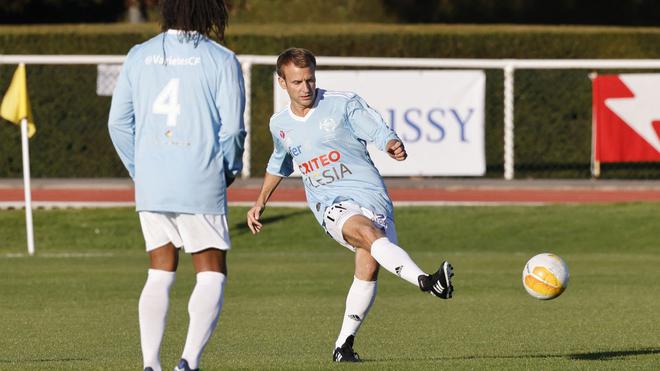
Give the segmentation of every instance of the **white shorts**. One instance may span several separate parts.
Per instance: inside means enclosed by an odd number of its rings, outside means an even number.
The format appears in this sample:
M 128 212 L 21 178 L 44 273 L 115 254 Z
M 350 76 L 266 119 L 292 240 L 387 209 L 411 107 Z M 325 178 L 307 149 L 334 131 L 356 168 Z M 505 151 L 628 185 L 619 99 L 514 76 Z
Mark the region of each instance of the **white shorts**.
M 356 248 L 347 243 L 343 237 L 342 229 L 345 223 L 349 218 L 355 215 L 362 215 L 372 220 L 375 227 L 384 231 L 388 239 L 393 243 L 397 244 L 398 240 L 394 222 L 382 214 L 377 214 L 371 210 L 362 207 L 351 201 L 343 201 L 332 205 L 325 210 L 323 219 L 326 232 L 336 241 L 343 246 L 355 252 Z
M 226 216 L 211 214 L 191 214 L 164 212 L 156 212 L 140 211 L 139 217 L 146 245 L 146 251 L 151 251 L 170 242 L 177 248 L 183 247 L 186 253 L 195 253 L 210 248 L 229 250 L 231 246 Z

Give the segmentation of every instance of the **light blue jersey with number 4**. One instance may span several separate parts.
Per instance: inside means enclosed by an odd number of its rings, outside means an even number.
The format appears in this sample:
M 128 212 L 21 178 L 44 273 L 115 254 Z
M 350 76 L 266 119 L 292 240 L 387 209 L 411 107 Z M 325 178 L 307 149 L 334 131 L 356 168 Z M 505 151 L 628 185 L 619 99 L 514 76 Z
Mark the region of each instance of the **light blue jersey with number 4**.
M 219 214 L 226 214 L 226 181 L 237 176 L 241 172 L 245 133 L 243 115 L 245 103 L 243 78 L 240 65 L 232 51 L 210 40 L 201 38 L 198 43 L 185 39 L 181 33 L 171 30 L 132 48 L 126 58 L 113 95 L 108 124 L 112 141 L 121 159 L 135 183 L 137 211 Z
M 399 138 L 385 123 L 379 113 L 369 107 L 361 97 L 349 92 L 336 92 L 317 89 L 315 104 L 304 117 L 296 116 L 288 107 L 272 116 L 270 122 L 270 129 L 275 147 L 267 167 L 267 172 L 282 177 L 289 176 L 293 171 L 294 162 L 302 175 L 308 203 L 318 222 L 322 224 L 323 212 L 334 203 L 351 200 L 359 205 L 385 217 L 393 219 L 393 208 L 382 177 L 372 162 L 366 147 L 367 143 L 373 143 L 379 150 L 385 150 L 388 141 Z

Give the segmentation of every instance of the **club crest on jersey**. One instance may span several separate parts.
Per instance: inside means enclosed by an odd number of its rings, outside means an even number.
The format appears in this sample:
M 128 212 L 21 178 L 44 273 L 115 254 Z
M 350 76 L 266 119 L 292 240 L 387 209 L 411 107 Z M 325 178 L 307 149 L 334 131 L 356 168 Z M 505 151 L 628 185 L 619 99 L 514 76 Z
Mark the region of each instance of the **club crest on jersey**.
M 281 139 L 285 139 L 286 135 L 286 133 L 282 130 L 280 130 L 279 133 L 279 135 Z
M 322 119 L 319 124 L 319 128 L 327 132 L 331 132 L 335 130 L 338 126 L 338 123 L 332 118 L 330 117 Z

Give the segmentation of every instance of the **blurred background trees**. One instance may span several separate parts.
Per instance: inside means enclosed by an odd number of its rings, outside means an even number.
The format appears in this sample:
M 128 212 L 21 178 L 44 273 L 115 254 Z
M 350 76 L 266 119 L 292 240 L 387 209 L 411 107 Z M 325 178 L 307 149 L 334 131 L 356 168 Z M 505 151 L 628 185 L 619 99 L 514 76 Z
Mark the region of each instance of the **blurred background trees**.
M 660 1 L 656 0 L 235 0 L 231 1 L 232 22 L 249 23 L 280 23 L 291 22 L 314 23 L 371 22 L 396 23 L 502 23 L 525 24 L 574 24 L 652 26 L 660 25 Z M 0 23 L 82 23 L 126 21 L 136 22 L 157 20 L 157 0 L 0 0 Z
M 46 23 L 80 23 L 113 22 L 119 20 L 125 15 L 127 7 L 123 0 L 0 0 L 0 22 L 7 24 Z
M 557 24 L 614 25 L 660 25 L 660 1 L 656 0 L 474 0 L 442 0 L 428 1 L 406 0 L 382 0 L 383 6 L 390 12 L 397 14 L 399 21 L 407 23 L 430 23 L 492 23 Z

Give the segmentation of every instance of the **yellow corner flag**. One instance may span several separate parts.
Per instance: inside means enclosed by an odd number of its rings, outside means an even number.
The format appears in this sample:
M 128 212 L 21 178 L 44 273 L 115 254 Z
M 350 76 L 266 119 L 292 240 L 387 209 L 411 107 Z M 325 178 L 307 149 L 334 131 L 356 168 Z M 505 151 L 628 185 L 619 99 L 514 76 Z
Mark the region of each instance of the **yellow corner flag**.
M 36 131 L 36 128 L 33 119 L 27 92 L 27 87 L 26 70 L 25 66 L 22 62 L 16 69 L 9 87 L 4 97 L 0 106 L 0 116 L 13 123 L 20 126 L 22 119 L 26 118 L 28 123 L 28 137 L 32 137 Z

